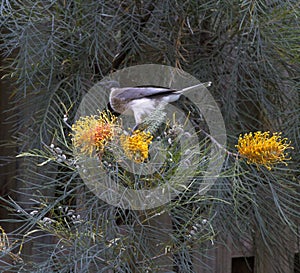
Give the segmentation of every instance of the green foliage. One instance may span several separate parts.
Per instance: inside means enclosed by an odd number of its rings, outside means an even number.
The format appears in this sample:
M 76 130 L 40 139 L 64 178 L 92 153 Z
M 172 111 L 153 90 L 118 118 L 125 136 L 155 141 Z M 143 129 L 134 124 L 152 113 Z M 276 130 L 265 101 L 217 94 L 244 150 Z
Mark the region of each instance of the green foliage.
M 296 233 L 299 220 L 299 155 L 300 137 L 299 86 L 300 34 L 299 20 L 300 10 L 298 1 L 151 1 L 95 1 L 91 0 L 17 1 L 6 0 L 1 2 L 1 52 L 5 62 L 2 69 L 6 74 L 4 78 L 13 81 L 10 113 L 19 154 L 32 157 L 20 162 L 18 182 L 19 201 L 2 198 L 15 218 L 8 221 L 20 223 L 20 227 L 7 236 L 14 240 L 5 254 L 0 247 L 0 256 L 20 251 L 23 260 L 15 259 L 15 263 L 0 264 L 0 269 L 21 272 L 154 272 L 159 269 L 180 272 L 198 272 L 192 264 L 217 242 L 225 241 L 229 235 L 236 244 L 255 238 L 261 241 L 269 252 L 267 257 L 285 261 L 285 240 Z M 184 192 L 165 206 L 148 211 L 134 211 L 113 207 L 101 201 L 88 190 L 80 179 L 72 153 L 70 127 L 75 119 L 76 111 L 83 96 L 93 84 L 117 69 L 144 63 L 164 64 L 180 68 L 204 82 L 212 81 L 214 86 L 210 90 L 221 108 L 228 135 L 227 158 L 221 175 L 209 192 L 203 196 L 196 193 L 201 180 L 200 171 Z M 279 165 L 271 171 L 246 164 L 244 160 L 235 157 L 234 148 L 239 134 L 258 130 L 281 131 L 291 142 L 294 149 L 288 166 Z M 159 116 L 151 129 L 156 130 L 160 124 Z M 204 173 L 206 163 L 204 156 L 200 168 Z M 278 272 L 283 272 L 280 265 L 274 264 Z M 34 252 L 30 252 L 31 242 L 34 242 Z

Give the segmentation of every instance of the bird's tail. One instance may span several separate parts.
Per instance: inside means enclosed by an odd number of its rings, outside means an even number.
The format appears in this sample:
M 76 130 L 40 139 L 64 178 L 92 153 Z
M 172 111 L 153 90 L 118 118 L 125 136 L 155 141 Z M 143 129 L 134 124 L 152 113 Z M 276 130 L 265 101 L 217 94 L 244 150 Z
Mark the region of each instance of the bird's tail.
M 184 88 L 178 91 L 178 93 L 182 93 L 187 91 L 201 87 L 204 88 L 211 86 L 212 82 L 204 82 L 206 83 L 202 83 L 195 85 Z

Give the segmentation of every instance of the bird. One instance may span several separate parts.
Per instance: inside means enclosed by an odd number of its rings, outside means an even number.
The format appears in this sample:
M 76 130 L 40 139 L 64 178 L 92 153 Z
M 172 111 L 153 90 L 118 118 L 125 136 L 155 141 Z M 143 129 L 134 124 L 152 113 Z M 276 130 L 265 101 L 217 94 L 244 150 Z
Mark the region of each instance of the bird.
M 144 118 L 148 116 L 160 106 L 177 101 L 180 97 L 184 93 L 193 89 L 208 87 L 211 85 L 211 81 L 190 86 L 182 89 L 175 89 L 166 87 L 148 86 L 122 87 L 110 87 L 110 93 L 109 100 L 111 108 L 116 112 L 120 114 L 129 115 L 133 115 L 135 119 L 136 124 L 133 128 L 137 128 L 142 122 Z

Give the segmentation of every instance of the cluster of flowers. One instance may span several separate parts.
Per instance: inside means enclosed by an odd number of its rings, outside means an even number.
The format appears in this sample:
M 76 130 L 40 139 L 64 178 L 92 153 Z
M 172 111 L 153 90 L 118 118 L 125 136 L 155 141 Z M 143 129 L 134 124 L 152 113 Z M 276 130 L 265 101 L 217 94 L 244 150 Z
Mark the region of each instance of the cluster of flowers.
M 120 124 L 115 116 L 108 112 L 104 112 L 104 111 L 95 116 L 81 117 L 72 127 L 73 132 L 72 137 L 73 145 L 82 153 L 88 155 L 92 155 L 94 150 L 96 150 L 98 155 L 101 155 L 110 141 L 117 139 L 117 142 L 122 149 L 127 157 L 137 163 L 143 163 L 148 157 L 148 149 L 153 137 L 149 132 L 142 131 L 138 130 L 129 135 L 124 134 Z M 247 159 L 247 163 L 250 164 L 262 165 L 270 170 L 274 164 L 281 162 L 286 163 L 290 158 L 287 156 L 286 149 L 293 149 L 287 139 L 288 138 L 281 138 L 281 133 L 273 133 L 271 136 L 270 132 L 261 132 L 259 131 L 254 133 L 250 132 L 239 136 L 237 147 L 239 156 Z
M 148 157 L 148 149 L 153 137 L 150 133 L 138 130 L 134 131 L 131 135 L 124 134 L 120 124 L 115 116 L 108 112 L 103 111 L 97 115 L 82 117 L 72 126 L 73 133 L 72 134 L 72 139 L 74 147 L 84 154 L 90 156 L 96 151 L 98 156 L 102 155 L 107 145 L 113 140 L 115 140 L 123 150 L 125 155 L 130 159 L 137 163 L 143 163 Z
M 294 149 L 290 145 L 287 138 L 281 138 L 281 133 L 276 133 L 276 132 L 271 135 L 270 132 L 263 132 L 259 131 L 254 133 L 250 132 L 240 136 L 238 140 L 238 144 L 236 146 L 239 152 L 239 155 L 247 159 L 247 163 L 252 164 L 260 165 L 264 165 L 268 170 L 271 170 L 272 166 L 277 163 L 282 162 L 287 165 L 286 161 L 292 159 L 287 156 L 286 149 Z

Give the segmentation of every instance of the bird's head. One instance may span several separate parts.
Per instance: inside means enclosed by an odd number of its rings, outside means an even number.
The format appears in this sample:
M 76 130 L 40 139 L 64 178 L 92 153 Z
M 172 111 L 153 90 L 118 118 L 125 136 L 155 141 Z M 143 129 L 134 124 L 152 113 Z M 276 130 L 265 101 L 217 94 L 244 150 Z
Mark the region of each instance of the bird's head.
M 112 87 L 111 90 L 110 96 L 109 101 L 110 99 L 110 104 L 113 110 L 119 113 L 123 113 L 128 109 L 126 105 L 126 99 L 121 95 L 125 92 L 123 90 L 117 87 Z

